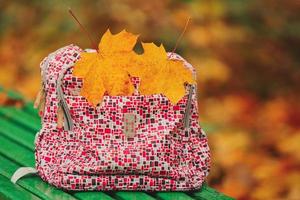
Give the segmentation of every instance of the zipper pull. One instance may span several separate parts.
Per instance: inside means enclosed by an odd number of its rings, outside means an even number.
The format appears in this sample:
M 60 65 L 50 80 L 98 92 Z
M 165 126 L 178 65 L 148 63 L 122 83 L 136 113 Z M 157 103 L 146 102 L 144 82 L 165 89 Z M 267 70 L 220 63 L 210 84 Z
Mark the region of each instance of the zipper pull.
M 42 86 L 38 93 L 34 102 L 34 108 L 39 110 L 38 114 L 39 114 L 40 117 L 43 117 L 45 108 L 45 92 Z
M 57 112 L 57 128 L 62 128 L 64 125 L 64 114 L 63 109 L 60 102 L 59 101 Z

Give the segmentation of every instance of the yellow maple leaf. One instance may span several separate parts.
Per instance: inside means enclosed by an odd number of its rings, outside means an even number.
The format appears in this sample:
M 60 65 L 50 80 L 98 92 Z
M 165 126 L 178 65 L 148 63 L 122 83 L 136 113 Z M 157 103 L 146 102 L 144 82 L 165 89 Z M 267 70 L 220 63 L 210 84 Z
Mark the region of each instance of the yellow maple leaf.
M 119 34 L 113 35 L 108 30 L 103 36 L 99 44 L 99 52 L 85 52 L 81 53 L 81 58 L 75 63 L 73 75 L 77 77 L 83 78 L 83 86 L 81 90 L 81 95 L 87 98 L 88 102 L 95 106 L 101 101 L 105 92 L 112 96 L 121 95 L 132 95 L 134 88 L 131 82 L 126 69 L 129 64 L 130 66 L 131 59 L 128 57 L 136 56 L 132 50 L 136 42 L 137 36 L 125 31 L 120 32 Z
M 141 78 L 141 84 L 139 88 L 140 93 L 143 94 L 148 95 L 161 93 L 168 97 L 169 100 L 174 104 L 175 104 L 184 96 L 185 92 L 184 83 L 187 82 L 192 84 L 196 82 L 195 81 L 190 70 L 187 69 L 182 61 L 168 59 L 167 54 L 163 45 L 157 46 L 153 43 L 142 43 L 144 53 L 139 56 L 138 62 L 140 66 L 137 71 L 136 68 L 131 68 L 129 71 L 131 75 L 136 76 Z
M 81 90 L 81 95 L 87 98 L 88 102 L 95 106 L 101 101 L 106 91 L 110 96 L 123 95 L 132 95 L 134 88 L 130 80 L 130 76 L 138 77 L 142 80 L 139 89 L 141 94 L 148 95 L 161 93 L 167 96 L 172 103 L 176 103 L 185 95 L 184 82 L 193 83 L 195 82 L 190 71 L 184 67 L 183 62 L 168 59 L 167 54 L 163 45 L 157 46 L 152 43 L 142 43 L 144 53 L 140 55 L 136 54 L 133 50 L 138 36 L 127 32 L 124 30 L 120 33 L 113 35 L 108 29 L 101 39 L 98 48 L 98 52 L 85 52 L 81 53 L 81 57 L 75 64 L 73 75 L 78 77 L 83 78 L 83 86 Z
M 112 55 L 116 53 L 134 53 L 133 48 L 135 46 L 138 36 L 128 32 L 124 30 L 119 33 L 115 35 L 111 34 L 110 30 L 108 29 L 101 39 L 101 40 L 98 46 L 99 50 L 101 53 L 101 55 L 108 56 Z

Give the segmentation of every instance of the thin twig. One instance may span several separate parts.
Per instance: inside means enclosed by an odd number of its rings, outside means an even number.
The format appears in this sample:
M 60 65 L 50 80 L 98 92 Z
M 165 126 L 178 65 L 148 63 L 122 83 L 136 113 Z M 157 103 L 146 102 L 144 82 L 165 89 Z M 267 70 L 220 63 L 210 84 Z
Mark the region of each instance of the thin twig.
M 172 52 L 172 56 L 174 54 L 178 46 L 186 31 L 188 26 L 191 19 L 191 17 L 188 17 L 188 18 L 186 22 L 185 26 L 181 34 L 177 40 L 173 50 Z
M 99 53 L 98 50 L 97 46 L 95 42 L 92 38 L 90 34 L 89 33 L 80 22 L 71 9 L 70 7 L 68 10 L 68 11 L 78 24 L 81 29 L 83 33 L 87 35 L 90 41 L 93 48 Z

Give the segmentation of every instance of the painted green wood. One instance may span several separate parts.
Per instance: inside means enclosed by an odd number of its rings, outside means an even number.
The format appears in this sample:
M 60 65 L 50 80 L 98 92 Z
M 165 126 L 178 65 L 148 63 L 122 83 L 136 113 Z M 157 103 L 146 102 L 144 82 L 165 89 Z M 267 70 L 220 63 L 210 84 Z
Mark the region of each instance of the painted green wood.
M 34 106 L 33 102 L 26 102 L 22 108 L 20 109 L 27 113 L 36 118 L 40 119 L 39 115 L 38 114 L 38 110 L 34 108 Z
M 75 198 L 68 194 L 44 182 L 38 177 L 36 176 L 29 176 L 25 177 L 21 178 L 23 179 L 18 180 L 17 185 L 18 185 L 35 195 L 43 199 L 54 199 L 71 200 L 75 200 Z M 10 179 L 13 174 L 20 166 L 9 159 L 3 156 L 2 152 L 0 155 L 0 161 L 1 165 L 0 170 L 0 174 L 4 176 L 9 179 Z
M 18 185 L 14 184 L 7 178 L 2 175 L 0 175 L 0 199 L 3 200 L 24 200 L 22 199 L 31 200 L 39 200 L 40 198 L 29 192 L 23 188 Z
M 38 131 L 40 127 L 40 123 L 38 123 L 38 119 L 26 113 L 21 111 L 16 108 L 10 107 L 0 107 L 0 115 L 2 115 L 7 118 L 25 127 L 30 130 L 37 131 Z
M 115 192 L 114 195 L 117 199 L 126 200 L 153 200 L 156 199 L 147 194 L 143 192 L 129 191 L 118 191 L 120 192 Z
M 77 198 L 77 199 L 84 200 L 111 200 L 115 199 L 111 197 L 110 196 L 103 192 L 93 191 L 84 191 L 80 192 L 76 192 L 71 194 Z
M 168 200 L 193 200 L 195 199 L 189 196 L 183 192 L 158 192 L 154 194 L 156 195 L 155 196 L 159 198 L 159 199 Z
M 34 115 L 34 117 L 38 117 L 38 113 L 36 109 L 33 108 L 33 102 L 31 101 L 26 100 L 21 94 L 17 92 L 12 90 L 7 90 L 9 91 L 5 90 L 1 85 L 0 88 L 0 93 L 4 93 L 8 95 L 7 96 L 11 99 L 16 100 L 20 100 L 25 103 L 24 104 L 22 108 L 20 109 L 23 110 L 28 113 L 32 115 Z
M 4 118 L 0 116 L 0 133 L 2 133 L 5 137 L 9 138 L 26 147 L 33 151 L 34 151 L 34 135 L 29 132 L 26 130 L 19 128 L 12 123 L 13 122 L 8 121 Z
M 22 96 L 20 93 L 19 93 L 13 90 L 8 90 L 6 91 L 5 91 L 7 95 L 9 98 L 19 100 L 17 99 L 24 100 L 23 94 Z
M 0 174 L 4 176 L 9 179 L 10 179 L 13 174 L 15 171 L 16 170 L 20 167 L 20 165 L 11 160 L 4 155 L 2 154 L 0 154 L 0 161 L 1 163 Z M 19 183 L 22 179 L 21 179 L 17 182 Z
M 6 138 L 1 134 L 0 135 L 0 139 L 1 143 L 0 148 L 0 154 L 4 155 L 9 158 L 9 159 L 14 160 L 18 163 L 23 166 L 34 167 L 35 165 L 34 153 L 25 147 L 19 145 Z
M 202 200 L 212 200 L 210 199 L 219 200 L 234 200 L 234 198 L 229 197 L 221 193 L 220 193 L 212 188 L 208 187 L 207 184 L 203 184 L 202 188 L 197 192 L 191 193 L 191 195 L 197 199 Z

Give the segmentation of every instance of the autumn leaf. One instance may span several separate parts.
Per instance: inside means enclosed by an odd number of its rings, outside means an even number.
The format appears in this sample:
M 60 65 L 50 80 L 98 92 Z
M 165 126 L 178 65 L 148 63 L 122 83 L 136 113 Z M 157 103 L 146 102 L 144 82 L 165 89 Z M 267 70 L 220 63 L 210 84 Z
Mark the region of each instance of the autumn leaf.
M 129 72 L 132 76 L 141 78 L 141 83 L 139 88 L 140 94 L 148 95 L 162 93 L 162 89 L 164 86 L 164 82 L 165 74 L 168 73 L 167 68 L 167 62 L 168 58 L 163 46 L 158 47 L 152 43 L 142 43 L 142 46 L 145 52 L 141 55 L 137 56 L 136 62 L 137 64 L 129 68 Z
M 195 84 L 195 81 L 192 75 L 191 71 L 184 67 L 183 61 L 173 60 L 169 59 L 163 45 L 157 46 L 153 43 L 141 43 L 144 50 L 143 54 L 139 56 L 138 62 L 140 66 L 138 70 L 133 69 L 129 70 L 130 74 L 141 78 L 141 84 L 139 88 L 141 94 L 149 95 L 153 94 L 157 94 L 161 93 L 168 97 L 169 100 L 174 104 L 175 104 L 184 96 L 185 92 L 184 83 L 186 82 Z
M 78 77 L 83 78 L 83 86 L 81 91 L 81 95 L 87 98 L 88 102 L 95 106 L 101 101 L 106 91 L 110 96 L 123 95 L 132 95 L 134 88 L 129 77 L 138 77 L 142 80 L 139 89 L 141 94 L 145 95 L 160 94 L 166 95 L 173 104 L 177 103 L 185 94 L 184 82 L 195 83 L 191 72 L 185 68 L 183 62 L 169 59 L 163 45 L 157 46 L 152 43 L 141 43 L 144 49 L 144 53 L 140 55 L 136 54 L 133 50 L 138 36 L 124 31 L 114 35 L 108 30 L 102 37 L 98 47 L 98 52 L 85 52 L 81 53 L 81 58 L 75 64 L 73 75 Z
M 87 98 L 88 102 L 95 106 L 101 101 L 105 92 L 112 96 L 119 95 L 132 95 L 134 88 L 126 70 L 127 66 L 131 64 L 130 56 L 136 56 L 132 50 L 136 42 L 137 36 L 134 35 L 125 31 L 120 32 L 119 34 L 113 35 L 108 30 L 103 36 L 99 44 L 99 52 L 85 52 L 81 53 L 81 57 L 75 64 L 73 75 L 77 77 L 83 78 L 83 86 L 81 90 L 81 95 Z

